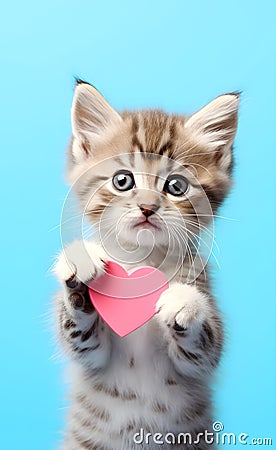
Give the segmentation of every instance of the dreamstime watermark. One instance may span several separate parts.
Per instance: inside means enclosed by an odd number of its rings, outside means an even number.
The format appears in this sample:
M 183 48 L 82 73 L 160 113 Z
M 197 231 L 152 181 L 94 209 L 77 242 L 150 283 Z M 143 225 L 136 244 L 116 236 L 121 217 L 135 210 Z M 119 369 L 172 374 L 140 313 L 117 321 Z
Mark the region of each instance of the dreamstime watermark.
M 272 446 L 272 438 L 268 437 L 251 437 L 246 433 L 242 432 L 238 434 L 236 433 L 224 431 L 224 425 L 219 421 L 213 422 L 213 431 L 204 430 L 200 433 L 194 434 L 187 432 L 180 432 L 176 434 L 169 432 L 165 434 L 158 432 L 153 433 L 147 432 L 142 428 L 132 436 L 135 444 L 144 444 L 148 445 L 152 443 L 162 446 L 163 445 L 176 445 L 174 444 L 182 445 L 199 445 L 200 443 L 204 443 L 208 445 L 235 445 Z

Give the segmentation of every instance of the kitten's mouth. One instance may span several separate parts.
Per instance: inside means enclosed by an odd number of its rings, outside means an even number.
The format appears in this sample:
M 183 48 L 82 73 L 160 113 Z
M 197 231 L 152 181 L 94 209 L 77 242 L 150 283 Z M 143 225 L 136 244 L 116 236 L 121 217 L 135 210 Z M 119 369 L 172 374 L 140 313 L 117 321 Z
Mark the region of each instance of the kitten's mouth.
M 147 219 L 146 219 L 139 222 L 134 225 L 134 228 L 138 228 L 150 229 L 154 228 L 155 229 L 160 229 L 160 227 L 155 223 L 151 222 Z

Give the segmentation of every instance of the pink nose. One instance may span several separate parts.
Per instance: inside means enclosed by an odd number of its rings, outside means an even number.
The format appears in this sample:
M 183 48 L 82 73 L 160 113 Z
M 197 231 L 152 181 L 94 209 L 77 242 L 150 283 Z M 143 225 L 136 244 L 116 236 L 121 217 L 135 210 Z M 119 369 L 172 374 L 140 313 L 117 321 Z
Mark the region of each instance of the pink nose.
M 143 214 L 147 217 L 151 216 L 152 215 L 158 210 L 160 206 L 155 204 L 140 204 L 139 207 L 142 213 Z

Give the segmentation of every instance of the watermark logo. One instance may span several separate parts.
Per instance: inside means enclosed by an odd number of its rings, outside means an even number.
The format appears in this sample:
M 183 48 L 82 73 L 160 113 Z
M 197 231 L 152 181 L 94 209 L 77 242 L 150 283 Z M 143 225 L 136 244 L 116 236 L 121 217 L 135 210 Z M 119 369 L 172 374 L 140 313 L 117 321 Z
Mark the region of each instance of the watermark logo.
M 212 425 L 214 431 L 219 432 L 223 430 L 224 429 L 224 425 L 221 423 L 223 422 L 217 421 L 213 423 L 213 427 Z
M 252 437 L 248 434 L 243 432 L 239 433 L 225 432 L 223 423 L 219 421 L 215 421 L 212 427 L 213 431 L 208 430 L 204 430 L 200 433 L 194 434 L 187 432 L 174 433 L 170 432 L 165 433 L 157 432 L 153 433 L 147 432 L 142 428 L 132 436 L 135 444 L 144 444 L 149 445 L 153 444 L 162 446 L 163 445 L 198 445 L 202 443 L 209 445 L 234 446 L 241 445 L 268 446 L 272 446 L 272 437 L 258 437 L 254 436 Z

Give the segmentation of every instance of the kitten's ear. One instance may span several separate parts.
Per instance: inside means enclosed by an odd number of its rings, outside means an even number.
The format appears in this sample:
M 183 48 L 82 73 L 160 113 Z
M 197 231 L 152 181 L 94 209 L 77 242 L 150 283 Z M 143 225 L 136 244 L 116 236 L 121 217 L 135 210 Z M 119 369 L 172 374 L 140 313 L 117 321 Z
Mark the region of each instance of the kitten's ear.
M 119 124 L 122 120 L 120 115 L 114 110 L 97 90 L 89 84 L 84 82 L 77 82 L 75 90 L 71 112 L 71 118 L 72 130 L 74 139 L 72 151 L 76 159 L 82 159 L 93 153 L 93 144 L 101 140 L 108 129 Z
M 219 96 L 188 119 L 185 124 L 185 128 L 190 130 L 202 145 L 207 149 L 205 150 L 214 151 L 214 156 L 217 162 L 223 170 L 227 171 L 231 168 L 232 158 L 232 146 L 237 129 L 239 100 L 239 94 L 234 93 Z

